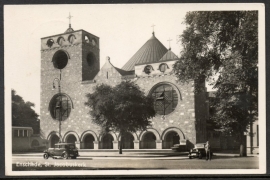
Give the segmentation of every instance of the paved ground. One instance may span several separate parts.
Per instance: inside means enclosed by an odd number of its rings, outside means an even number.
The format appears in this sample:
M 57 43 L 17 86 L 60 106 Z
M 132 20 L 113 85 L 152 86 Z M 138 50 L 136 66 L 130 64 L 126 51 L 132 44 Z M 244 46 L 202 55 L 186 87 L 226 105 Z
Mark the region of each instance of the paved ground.
M 111 170 L 114 169 L 118 170 L 149 169 L 256 169 L 259 167 L 258 158 L 257 156 L 240 157 L 236 154 L 232 154 L 216 153 L 211 161 L 206 161 L 203 159 L 188 159 L 187 153 L 177 153 L 169 151 L 171 152 L 124 152 L 121 156 L 116 152 L 80 152 L 80 156 L 76 159 L 70 159 L 66 160 L 62 159 L 54 159 L 50 158 L 47 160 L 42 159 L 42 153 L 35 153 L 13 154 L 12 164 L 13 162 L 13 170 L 17 171 L 32 170 L 100 170 L 107 169 Z

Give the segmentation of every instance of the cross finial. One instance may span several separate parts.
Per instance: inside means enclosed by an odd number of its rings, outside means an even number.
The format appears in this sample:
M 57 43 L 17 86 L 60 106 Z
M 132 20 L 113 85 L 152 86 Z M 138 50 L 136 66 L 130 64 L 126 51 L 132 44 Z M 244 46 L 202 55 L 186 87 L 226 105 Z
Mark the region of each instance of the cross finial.
M 153 28 L 153 32 L 154 34 L 154 29 L 155 25 L 153 24 L 151 27 Z
M 72 17 L 69 11 L 69 16 L 67 17 L 69 20 L 69 26 L 71 29 L 71 19 L 73 16 Z
M 169 42 L 169 49 L 171 49 L 170 45 L 170 41 L 171 41 L 173 40 L 169 38 L 167 41 Z

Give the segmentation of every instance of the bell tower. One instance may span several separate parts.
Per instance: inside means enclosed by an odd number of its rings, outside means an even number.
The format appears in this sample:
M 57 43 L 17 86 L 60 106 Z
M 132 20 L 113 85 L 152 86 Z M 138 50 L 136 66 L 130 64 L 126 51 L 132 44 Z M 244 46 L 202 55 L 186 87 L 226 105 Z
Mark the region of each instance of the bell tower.
M 68 29 L 63 33 L 41 38 L 41 109 L 40 113 L 41 123 L 41 127 L 44 134 L 48 139 L 49 133 L 53 131 L 58 132 L 58 121 L 51 115 L 57 110 L 52 110 L 53 104 L 52 102 L 57 102 L 57 93 L 60 93 L 56 90 L 52 90 L 54 79 L 59 79 L 59 83 L 61 87 L 61 99 L 66 97 L 68 113 L 62 115 L 66 117 L 66 121 L 62 123 L 63 129 L 72 128 L 67 124 L 72 124 L 76 118 L 72 108 L 75 101 L 78 102 L 79 96 L 83 96 L 79 90 L 84 81 L 92 81 L 100 69 L 100 60 L 99 37 L 96 36 L 84 30 L 73 30 L 70 23 Z M 67 104 L 71 102 L 71 105 Z M 57 118 L 59 115 L 55 115 Z

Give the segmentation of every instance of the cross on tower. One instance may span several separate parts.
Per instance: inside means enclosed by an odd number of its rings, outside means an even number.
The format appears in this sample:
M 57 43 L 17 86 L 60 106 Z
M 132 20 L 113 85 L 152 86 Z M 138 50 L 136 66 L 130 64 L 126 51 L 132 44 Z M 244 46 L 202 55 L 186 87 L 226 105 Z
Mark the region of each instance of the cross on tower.
M 151 27 L 153 28 L 153 33 L 154 31 L 154 25 L 155 27 L 154 23 Z
M 69 13 L 69 16 L 67 17 L 69 20 L 69 27 L 71 27 L 71 18 L 74 17 L 70 15 L 70 11 Z
M 170 41 L 171 41 L 173 40 L 169 38 L 167 41 L 169 42 L 169 50 L 171 48 L 170 45 Z

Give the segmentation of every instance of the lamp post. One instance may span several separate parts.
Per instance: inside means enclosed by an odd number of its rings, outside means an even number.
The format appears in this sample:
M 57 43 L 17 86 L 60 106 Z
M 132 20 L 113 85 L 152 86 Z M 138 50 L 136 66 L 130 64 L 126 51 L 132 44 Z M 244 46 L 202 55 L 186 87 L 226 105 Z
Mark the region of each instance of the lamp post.
M 55 78 L 53 82 L 53 91 L 55 88 L 55 81 L 59 82 L 58 83 L 58 91 L 60 96 L 60 100 L 59 105 L 55 107 L 55 109 L 59 109 L 59 143 L 61 143 L 61 129 L 62 113 L 62 100 L 61 91 L 61 87 L 60 80 L 57 78 Z

